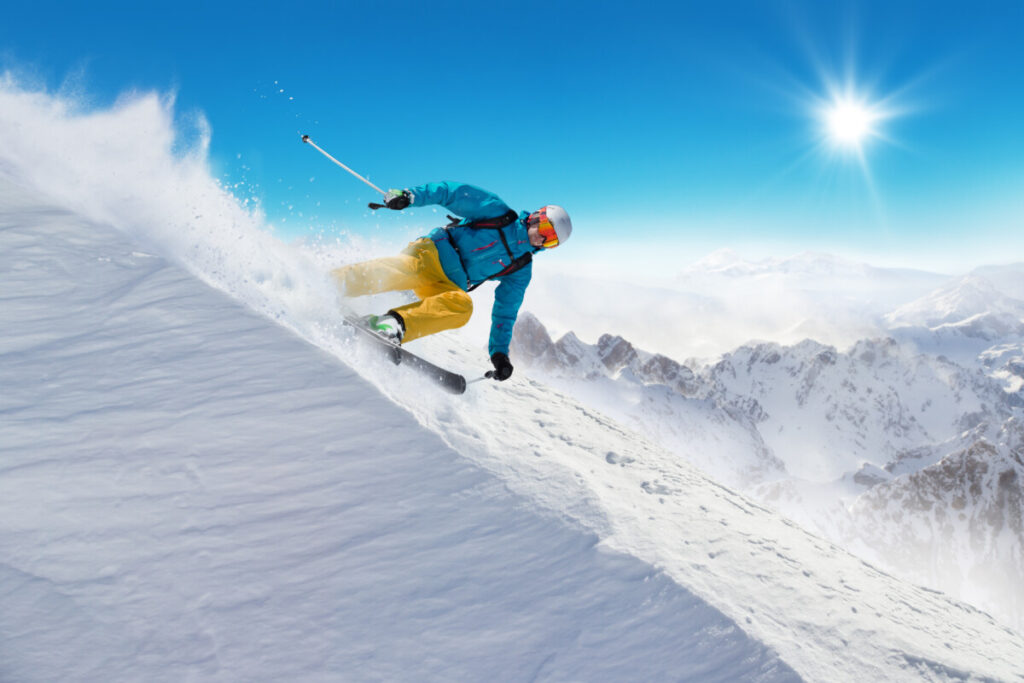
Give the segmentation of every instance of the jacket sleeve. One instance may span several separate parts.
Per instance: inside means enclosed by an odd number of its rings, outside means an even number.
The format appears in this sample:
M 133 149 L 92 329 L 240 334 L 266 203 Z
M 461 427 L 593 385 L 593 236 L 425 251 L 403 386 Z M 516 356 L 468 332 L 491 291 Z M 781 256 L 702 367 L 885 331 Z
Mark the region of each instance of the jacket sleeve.
M 495 292 L 494 302 L 492 310 L 492 323 L 489 341 L 489 355 L 499 352 L 508 353 L 514 326 L 528 286 L 532 276 L 532 262 L 521 269 L 501 278 Z
M 407 190 L 413 194 L 412 206 L 441 205 L 454 214 L 470 220 L 494 218 L 508 212 L 511 208 L 496 195 L 486 190 L 472 185 L 450 181 L 444 181 L 411 187 Z

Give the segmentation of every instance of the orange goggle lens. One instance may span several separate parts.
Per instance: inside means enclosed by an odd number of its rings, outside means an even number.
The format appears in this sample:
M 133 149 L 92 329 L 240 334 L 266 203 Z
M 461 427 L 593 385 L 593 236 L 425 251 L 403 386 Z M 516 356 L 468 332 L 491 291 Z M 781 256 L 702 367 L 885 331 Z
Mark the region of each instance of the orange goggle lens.
M 541 247 L 545 248 L 552 248 L 558 245 L 559 241 L 553 225 L 546 215 L 546 211 L 542 209 L 540 212 L 538 227 L 539 233 L 545 240 Z

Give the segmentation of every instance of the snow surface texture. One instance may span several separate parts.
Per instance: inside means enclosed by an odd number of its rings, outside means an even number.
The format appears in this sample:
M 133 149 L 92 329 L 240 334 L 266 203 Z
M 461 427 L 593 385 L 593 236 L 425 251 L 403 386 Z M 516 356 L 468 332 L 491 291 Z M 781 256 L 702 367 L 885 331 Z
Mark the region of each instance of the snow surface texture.
M 1024 640 L 975 608 L 894 579 L 702 475 L 679 458 L 521 372 L 507 384 L 475 384 L 466 397 L 447 397 L 400 370 L 361 360 L 335 322 L 331 287 L 317 267 L 338 257 L 291 250 L 263 233 L 261 222 L 210 179 L 199 154 L 172 156 L 172 136 L 145 152 L 113 145 L 126 129 L 170 130 L 169 105 L 143 96 L 95 116 L 78 117 L 48 97 L 1 89 L 0 168 L 3 386 L 0 497 L 0 665 L 11 679 L 273 679 L 400 678 L 806 680 L 1021 680 Z M 484 352 L 452 336 L 418 341 L 416 350 L 462 369 L 479 368 Z M 179 264 L 235 299 L 207 289 L 172 264 Z

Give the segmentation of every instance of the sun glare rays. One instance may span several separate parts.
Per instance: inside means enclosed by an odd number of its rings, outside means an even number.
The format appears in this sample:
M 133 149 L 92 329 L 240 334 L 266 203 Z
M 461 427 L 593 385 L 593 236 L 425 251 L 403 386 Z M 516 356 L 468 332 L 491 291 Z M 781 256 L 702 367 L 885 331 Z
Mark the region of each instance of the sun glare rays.
M 840 85 L 834 80 L 826 82 L 825 93 L 813 96 L 808 109 L 808 116 L 813 122 L 816 138 L 814 146 L 826 167 L 831 166 L 836 171 L 852 162 L 859 168 L 861 178 L 875 208 L 875 212 L 880 216 L 884 213 L 880 196 L 872 173 L 869 157 L 873 149 L 883 143 L 896 143 L 884 128 L 897 114 L 890 98 L 874 96 L 866 87 L 855 85 L 851 73 L 846 84 Z

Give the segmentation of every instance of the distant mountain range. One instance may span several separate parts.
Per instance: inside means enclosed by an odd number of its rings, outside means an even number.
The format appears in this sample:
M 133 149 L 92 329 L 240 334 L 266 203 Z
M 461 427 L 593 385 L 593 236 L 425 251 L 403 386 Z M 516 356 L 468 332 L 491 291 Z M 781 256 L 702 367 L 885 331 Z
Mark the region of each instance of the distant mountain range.
M 593 277 L 588 278 L 536 268 L 525 306 L 559 335 L 571 330 L 584 339 L 595 339 L 606 333 L 622 336 L 636 345 L 679 359 L 695 357 L 710 360 L 753 340 L 768 340 L 792 345 L 806 338 L 843 348 L 864 337 L 883 336 L 891 326 L 885 316 L 948 283 L 951 276 L 903 268 L 880 268 L 810 251 L 787 259 L 747 261 L 724 249 L 661 280 L 658 285 Z
M 878 269 L 818 254 L 752 264 L 718 251 L 682 274 L 679 280 L 727 294 L 752 290 L 754 282 L 801 282 L 802 291 L 825 291 L 830 283 L 858 281 L 860 291 L 874 291 L 880 300 L 894 300 L 927 282 L 935 287 L 863 323 L 879 331 L 844 348 L 809 339 L 793 343 L 749 342 L 710 360 L 679 360 L 641 350 L 619 335 L 605 334 L 589 345 L 570 332 L 554 341 L 538 318 L 524 313 L 516 327 L 513 354 L 549 382 L 643 432 L 729 486 L 737 487 L 849 549 L 903 576 L 974 603 L 1021 629 L 1024 625 L 1024 535 L 1024 264 L 981 268 L 961 277 Z

